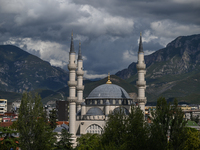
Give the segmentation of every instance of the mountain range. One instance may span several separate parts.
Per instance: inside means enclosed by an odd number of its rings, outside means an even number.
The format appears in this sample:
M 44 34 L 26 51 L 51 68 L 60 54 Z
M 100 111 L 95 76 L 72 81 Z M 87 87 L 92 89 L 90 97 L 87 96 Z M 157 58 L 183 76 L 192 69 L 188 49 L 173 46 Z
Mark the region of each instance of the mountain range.
M 44 61 L 37 57 L 15 46 L 9 45 L 0 45 L 0 87 L 1 91 L 3 91 L 21 93 L 24 91 L 29 91 L 34 90 L 39 88 L 42 89 L 57 90 L 63 87 L 67 86 L 68 76 L 68 72 L 58 67 L 51 66 L 48 62 Z
M 146 77 L 147 86 L 146 91 L 148 101 L 155 101 L 158 97 L 162 96 L 169 99 L 173 98 L 177 98 L 179 101 L 183 101 L 191 103 L 200 103 L 200 92 L 199 94 L 200 88 L 200 34 L 196 35 L 186 36 L 181 36 L 177 38 L 171 42 L 164 48 L 157 51 L 149 55 L 145 56 L 146 70 L 147 70 Z M 136 62 L 133 62 L 125 69 L 116 73 L 116 75 L 125 80 L 133 85 L 135 85 L 137 79 L 137 75 Z
M 171 42 L 164 48 L 156 51 L 149 55 L 145 56 L 146 70 L 147 70 L 146 77 L 147 85 L 146 92 L 147 102 L 155 102 L 158 97 L 162 96 L 168 99 L 177 98 L 180 102 L 199 103 L 200 99 L 200 35 L 192 35 L 190 36 L 180 36 Z M 9 101 L 20 99 L 22 91 L 31 91 L 39 93 L 41 95 L 43 103 L 47 103 L 48 101 L 65 100 L 68 96 L 68 88 L 67 83 L 69 76 L 68 72 L 58 67 L 51 66 L 50 63 L 46 62 L 35 56 L 30 54 L 15 46 L 9 45 L 0 45 L 0 98 L 5 98 Z M 132 93 L 133 97 L 136 97 L 137 89 L 136 85 L 137 75 L 136 62 L 132 62 L 127 68 L 122 70 L 111 76 L 111 80 L 113 83 L 123 87 L 128 93 Z M 84 98 L 87 97 L 91 90 L 100 85 L 106 83 L 107 78 L 96 81 L 84 80 L 85 89 L 84 90 Z

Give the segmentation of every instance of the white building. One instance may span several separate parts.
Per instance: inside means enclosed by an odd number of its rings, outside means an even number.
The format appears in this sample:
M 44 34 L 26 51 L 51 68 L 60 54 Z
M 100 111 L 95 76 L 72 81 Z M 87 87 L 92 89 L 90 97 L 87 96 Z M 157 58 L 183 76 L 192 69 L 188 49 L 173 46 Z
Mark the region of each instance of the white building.
M 7 112 L 7 100 L 5 99 L 0 99 L 0 114 L 5 114 L 3 113 Z
M 81 52 L 81 46 L 79 43 L 79 48 L 77 64 L 75 58 L 76 58 L 76 54 L 74 50 L 73 35 L 72 33 L 71 39 L 71 43 L 69 55 L 69 62 L 68 66 L 69 72 L 69 79 L 68 83 L 69 89 L 69 96 L 67 100 L 69 103 L 69 131 L 75 144 L 76 137 L 82 134 L 91 133 L 96 133 L 101 134 L 106 121 L 108 118 L 108 114 L 114 111 L 118 111 L 121 107 L 126 114 L 129 114 L 131 106 L 133 103 L 133 99 L 129 97 L 128 93 L 121 87 L 112 83 L 110 80 L 110 76 L 108 76 L 108 81 L 104 84 L 99 86 L 92 90 L 92 91 L 84 101 L 83 96 L 83 92 L 84 88 L 83 83 L 83 73 L 84 75 L 83 66 L 83 62 Z M 137 100 L 139 105 L 144 112 L 145 110 L 145 106 L 146 100 L 145 93 L 146 85 L 145 76 L 146 72 L 145 70 L 146 66 L 144 62 L 144 54 L 142 46 L 142 38 L 140 35 L 140 41 L 138 55 L 138 62 L 137 66 L 138 72 L 138 79 L 137 83 L 138 89 L 138 95 Z

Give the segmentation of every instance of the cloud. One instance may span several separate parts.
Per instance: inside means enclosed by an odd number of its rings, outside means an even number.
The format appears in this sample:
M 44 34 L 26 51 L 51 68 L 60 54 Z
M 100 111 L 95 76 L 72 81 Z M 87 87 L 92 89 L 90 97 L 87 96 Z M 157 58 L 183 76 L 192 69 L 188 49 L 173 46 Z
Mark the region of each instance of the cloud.
M 153 22 L 151 23 L 151 27 L 153 31 L 156 35 L 162 37 L 160 36 L 165 35 L 165 37 L 168 37 L 173 38 L 178 36 L 182 36 L 186 35 L 199 33 L 200 29 L 200 26 L 199 26 L 192 24 L 186 24 L 188 25 L 178 23 L 174 21 L 168 20 L 158 20 L 160 21 Z
M 145 54 L 149 54 L 165 46 L 171 41 L 177 37 L 183 35 L 200 34 L 200 0 L 151 0 L 126 0 L 122 1 L 118 0 L 103 0 L 99 1 L 89 0 L 17 0 L 0 0 L 0 44 L 13 44 L 49 62 L 54 65 L 67 69 L 67 65 L 69 57 L 68 55 L 70 44 L 70 36 L 73 29 L 74 35 L 74 44 L 76 52 L 78 52 L 78 44 L 81 40 L 81 48 L 84 61 L 84 68 L 88 75 L 100 76 L 109 73 L 113 74 L 122 69 L 127 68 L 130 63 L 137 60 L 138 43 L 140 32 L 143 32 L 143 46 Z
M 50 62 L 50 64 L 63 68 L 67 66 L 68 61 L 69 57 L 68 53 L 69 51 L 69 47 L 64 47 L 67 49 L 64 49 L 63 45 L 59 44 L 60 43 L 45 41 L 37 40 L 33 40 L 30 38 L 23 38 L 15 39 L 17 38 L 12 38 L 7 41 L 6 41 L 2 44 L 9 44 L 16 45 L 24 50 L 25 50 L 30 53 L 34 54 L 44 60 Z
M 109 74 L 88 74 L 88 72 L 86 71 L 84 71 L 84 78 L 89 79 L 95 79 L 100 78 L 104 78 Z
M 54 66 L 64 68 L 67 64 L 67 63 L 59 60 L 51 59 L 50 62 L 51 65 Z
M 129 63 L 134 61 L 135 62 L 136 62 L 138 58 L 137 59 L 137 54 L 132 52 L 133 51 L 126 50 L 123 54 L 123 60 L 128 62 Z

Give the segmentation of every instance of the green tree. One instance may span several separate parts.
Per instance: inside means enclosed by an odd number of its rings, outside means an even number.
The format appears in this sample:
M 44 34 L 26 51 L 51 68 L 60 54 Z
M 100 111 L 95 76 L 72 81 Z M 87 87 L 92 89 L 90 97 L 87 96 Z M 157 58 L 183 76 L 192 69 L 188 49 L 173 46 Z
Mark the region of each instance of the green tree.
M 147 149 L 148 145 L 149 129 L 149 127 L 147 123 L 145 123 L 143 111 L 138 107 L 133 107 L 132 105 L 131 110 L 131 111 L 128 117 L 126 122 L 126 126 L 127 130 L 124 138 L 126 139 L 125 142 L 126 148 L 124 149 L 132 149 L 136 150 Z
M 16 130 L 18 129 L 18 125 L 17 121 L 13 121 L 12 125 L 10 127 L 11 129 Z
M 20 109 L 19 110 L 19 114 L 17 124 L 18 130 L 20 135 L 19 136 L 19 143 L 22 150 L 29 150 L 48 149 L 53 149 L 55 141 L 56 141 L 54 134 L 47 121 L 47 118 L 44 111 L 43 110 L 43 105 L 42 105 L 40 96 L 36 94 L 34 97 L 30 94 L 32 93 L 28 93 L 24 92 L 22 97 Z
M 17 135 L 17 131 L 15 131 L 6 127 L 0 127 L 0 137 L 4 139 L 0 141 L 0 149 L 3 150 L 7 150 L 12 148 L 15 149 L 18 147 L 18 138 L 14 136 Z
M 187 133 L 186 135 L 187 139 L 185 143 L 185 145 L 183 150 L 199 150 L 200 148 L 200 135 L 199 131 L 193 128 L 187 128 L 186 131 L 187 129 Z
M 171 117 L 169 133 L 169 145 L 171 149 L 178 150 L 178 149 L 182 150 L 184 146 L 186 139 L 187 139 L 186 134 L 187 133 L 186 128 L 186 121 L 184 119 L 184 114 L 181 109 L 182 108 L 178 107 L 178 102 L 175 98 L 173 105 L 169 108 L 171 108 Z
M 101 143 L 100 139 L 101 135 L 96 134 L 92 134 L 88 133 L 84 135 L 80 135 L 82 136 L 79 138 L 77 138 L 78 145 L 77 145 L 76 149 L 79 150 L 96 150 L 101 148 L 100 142 Z
M 149 147 L 156 150 L 159 149 L 164 149 L 162 150 L 169 149 L 175 149 L 173 150 L 183 149 L 186 138 L 185 137 L 186 132 L 185 129 L 185 125 L 186 123 L 183 118 L 184 115 L 182 111 L 178 106 L 178 102 L 175 99 L 173 105 L 167 102 L 165 98 L 162 97 L 157 100 L 157 103 L 156 110 L 151 112 L 152 117 L 151 118 L 152 122 L 151 127 L 150 142 Z
M 50 112 L 49 116 L 49 120 L 51 128 L 54 130 L 56 128 L 57 124 L 56 122 L 57 118 L 57 113 L 55 109 L 52 109 Z
M 72 146 L 73 145 L 72 142 L 71 135 L 66 129 L 62 129 L 61 135 L 57 135 L 60 136 L 60 140 L 61 141 L 57 142 L 56 147 L 56 149 L 61 150 L 72 150 L 73 149 Z
M 139 107 L 135 106 L 131 106 L 131 111 L 129 115 L 127 115 L 125 108 L 121 108 L 120 111 L 115 112 L 109 115 L 109 118 L 104 128 L 104 132 L 102 136 L 102 144 L 105 150 L 106 149 L 122 149 L 120 150 L 127 149 L 132 149 L 134 148 L 135 150 L 146 149 L 148 146 L 149 128 L 147 124 L 145 123 L 144 119 L 144 115 L 142 111 Z
M 119 111 L 116 111 L 110 114 L 109 113 L 109 117 L 104 128 L 104 133 L 102 135 L 102 144 L 105 148 L 106 149 L 110 148 L 111 146 L 116 148 L 117 149 L 122 149 L 123 145 L 124 144 L 126 139 L 124 138 L 127 133 L 126 123 L 127 121 L 127 116 L 123 110 L 124 109 L 120 108 Z

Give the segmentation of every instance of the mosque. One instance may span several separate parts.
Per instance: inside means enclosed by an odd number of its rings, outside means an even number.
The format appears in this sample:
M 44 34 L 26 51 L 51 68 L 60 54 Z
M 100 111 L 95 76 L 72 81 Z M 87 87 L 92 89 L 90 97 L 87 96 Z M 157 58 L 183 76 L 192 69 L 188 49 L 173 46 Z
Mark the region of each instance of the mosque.
M 71 37 L 71 42 L 69 56 L 69 62 L 68 66 L 69 72 L 69 79 L 68 83 L 69 89 L 69 97 L 66 99 L 69 103 L 69 131 L 75 143 L 76 138 L 82 134 L 90 133 L 94 133 L 101 134 L 105 125 L 106 121 L 108 118 L 108 114 L 121 108 L 128 115 L 130 111 L 131 104 L 133 104 L 133 100 L 123 88 L 117 85 L 113 84 L 110 80 L 110 76 L 108 74 L 108 81 L 104 84 L 99 86 L 92 90 L 90 94 L 83 100 L 83 92 L 84 88 L 83 81 L 83 77 L 84 73 L 83 68 L 83 61 L 81 51 L 81 45 L 79 42 L 79 47 L 77 63 L 76 62 L 76 54 L 74 48 L 73 37 L 73 33 Z M 136 83 L 138 88 L 138 92 L 137 101 L 139 107 L 145 112 L 146 96 L 145 98 L 146 80 L 145 82 L 146 66 L 144 60 L 144 55 L 142 43 L 142 37 L 140 34 L 140 40 L 139 44 L 137 69 L 138 71 L 138 80 Z

